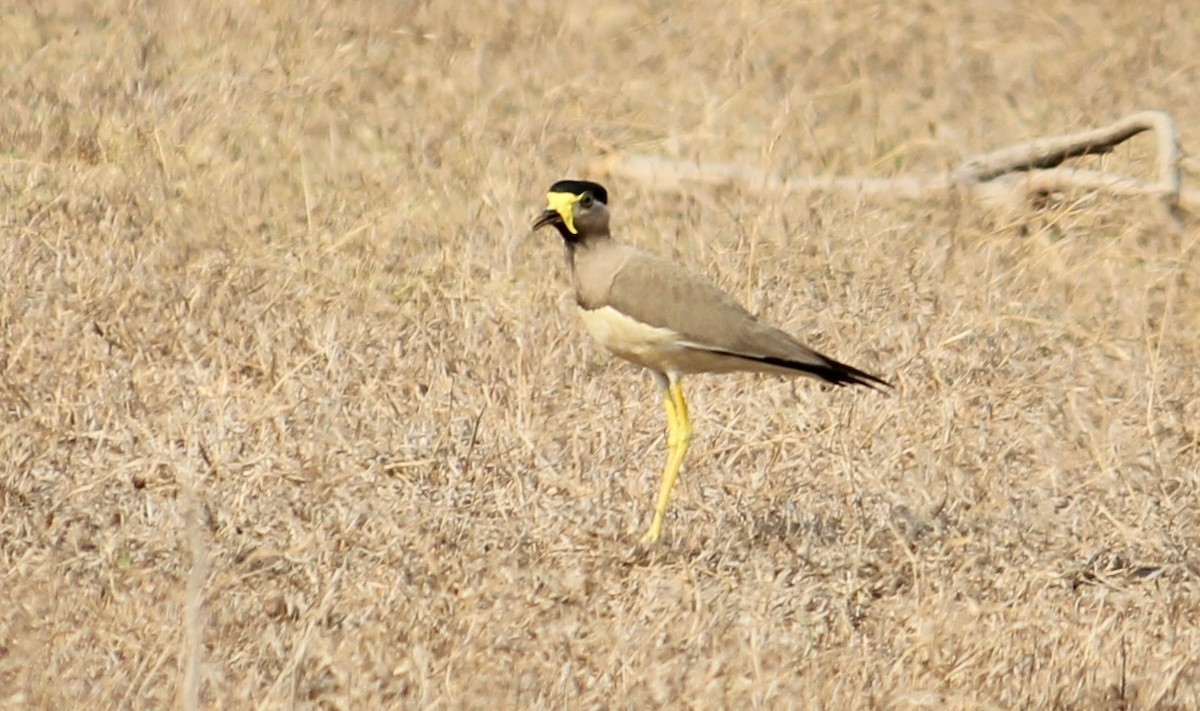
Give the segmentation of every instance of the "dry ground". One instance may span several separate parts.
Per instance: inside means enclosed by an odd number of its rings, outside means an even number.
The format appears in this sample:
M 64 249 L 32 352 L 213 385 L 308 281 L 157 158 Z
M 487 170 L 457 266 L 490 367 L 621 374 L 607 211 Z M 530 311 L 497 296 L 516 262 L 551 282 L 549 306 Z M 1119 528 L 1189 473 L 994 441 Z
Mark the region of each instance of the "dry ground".
M 0 708 L 651 708 L 1194 708 L 1200 705 L 1200 445 L 1200 265 L 1194 219 L 1173 223 L 1151 202 L 1072 194 L 1038 212 L 998 215 L 950 200 L 935 205 L 698 189 L 683 196 L 609 180 L 621 235 L 709 274 L 751 307 L 830 353 L 897 382 L 895 397 L 751 375 L 690 380 L 697 438 L 660 548 L 638 552 L 663 456 L 663 418 L 649 377 L 598 352 L 576 321 L 556 236 L 526 233 L 549 184 L 614 149 L 742 163 L 791 174 L 893 175 L 946 169 L 966 155 L 1047 133 L 1084 129 L 1146 107 L 1173 113 L 1186 148 L 1200 145 L 1200 8 L 1181 2 L 1012 3 L 706 2 L 481 3 L 8 2 L 2 14 L 0 297 Z M 1085 165 L 1145 172 L 1151 155 L 1141 140 Z

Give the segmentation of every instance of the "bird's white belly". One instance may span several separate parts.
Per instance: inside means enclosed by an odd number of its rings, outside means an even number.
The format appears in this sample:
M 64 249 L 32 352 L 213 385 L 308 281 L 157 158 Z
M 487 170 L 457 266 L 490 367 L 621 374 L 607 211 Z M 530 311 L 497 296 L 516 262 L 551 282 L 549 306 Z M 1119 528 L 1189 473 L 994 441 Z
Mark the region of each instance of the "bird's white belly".
M 682 350 L 679 334 L 668 328 L 652 326 L 638 321 L 609 306 L 596 309 L 580 309 L 581 318 L 590 335 L 602 346 L 616 355 L 643 366 L 663 372 L 674 370 L 672 363 Z
M 591 336 L 607 350 L 624 359 L 661 373 L 678 375 L 703 372 L 722 373 L 745 371 L 797 374 L 787 368 L 756 362 L 753 358 L 739 357 L 723 350 L 691 342 L 672 329 L 653 326 L 640 322 L 611 307 L 596 309 L 580 309 L 580 315 Z

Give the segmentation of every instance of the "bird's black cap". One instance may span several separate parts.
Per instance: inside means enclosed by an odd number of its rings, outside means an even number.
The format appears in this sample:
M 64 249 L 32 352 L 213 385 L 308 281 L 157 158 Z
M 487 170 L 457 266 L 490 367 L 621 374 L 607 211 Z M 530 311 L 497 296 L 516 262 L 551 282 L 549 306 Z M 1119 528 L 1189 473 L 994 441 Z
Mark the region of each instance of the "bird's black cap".
M 574 180 L 560 180 L 552 185 L 548 192 L 555 193 L 568 193 L 574 195 L 580 195 L 586 192 L 591 192 L 592 198 L 607 205 L 608 203 L 608 197 L 607 190 L 600 184 L 588 181 Z

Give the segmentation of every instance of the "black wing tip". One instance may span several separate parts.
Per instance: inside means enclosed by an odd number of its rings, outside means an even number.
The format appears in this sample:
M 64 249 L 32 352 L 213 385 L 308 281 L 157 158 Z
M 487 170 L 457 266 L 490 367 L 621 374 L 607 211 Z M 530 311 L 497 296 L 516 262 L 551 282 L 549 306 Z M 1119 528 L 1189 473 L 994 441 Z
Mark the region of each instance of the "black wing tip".
M 813 376 L 829 384 L 837 386 L 856 385 L 867 387 L 878 392 L 895 391 L 895 386 L 886 380 L 818 353 L 813 354 L 824 362 L 815 363 L 799 361 L 776 357 L 751 355 L 729 351 L 712 350 L 712 352 L 786 369 Z
M 831 369 L 831 374 L 821 373 L 819 374 L 830 382 L 838 386 L 853 385 L 863 386 L 881 392 L 895 391 L 895 386 L 886 380 L 843 364 L 838 364 L 842 370 Z
M 825 362 L 821 364 L 806 363 L 781 358 L 741 356 L 748 359 L 809 374 L 835 386 L 856 385 L 863 386 L 881 392 L 893 391 L 895 387 L 890 382 L 854 367 L 825 356 L 821 356 Z

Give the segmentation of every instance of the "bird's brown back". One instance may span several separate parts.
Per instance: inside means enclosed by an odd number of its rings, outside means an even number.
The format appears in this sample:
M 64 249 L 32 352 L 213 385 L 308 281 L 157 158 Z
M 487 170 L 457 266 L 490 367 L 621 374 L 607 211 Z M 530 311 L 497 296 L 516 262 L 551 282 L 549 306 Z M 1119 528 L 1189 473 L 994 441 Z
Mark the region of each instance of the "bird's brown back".
M 576 249 L 573 264 L 577 299 L 582 308 L 593 309 L 609 306 L 645 324 L 672 329 L 685 341 L 699 348 L 758 358 L 766 357 L 803 363 L 825 364 L 825 359 L 782 330 L 763 323 L 710 281 L 664 259 L 610 239 L 605 239 Z

